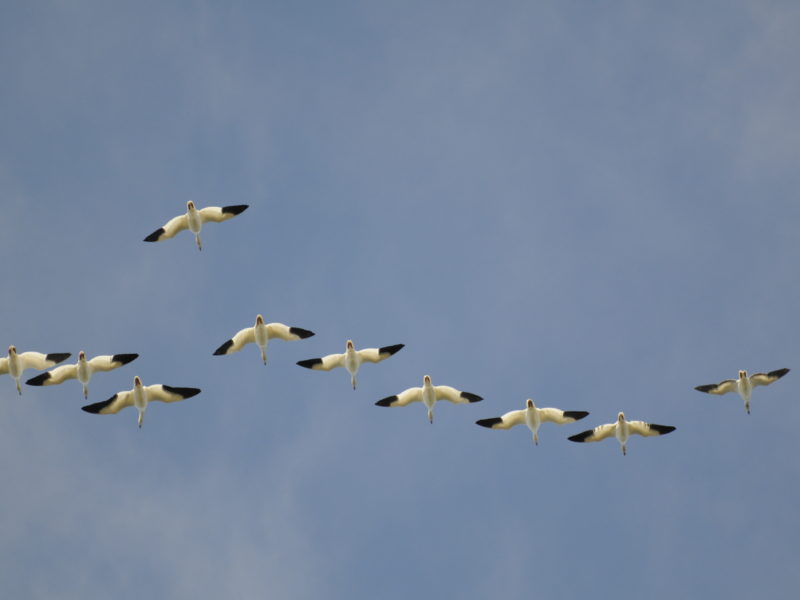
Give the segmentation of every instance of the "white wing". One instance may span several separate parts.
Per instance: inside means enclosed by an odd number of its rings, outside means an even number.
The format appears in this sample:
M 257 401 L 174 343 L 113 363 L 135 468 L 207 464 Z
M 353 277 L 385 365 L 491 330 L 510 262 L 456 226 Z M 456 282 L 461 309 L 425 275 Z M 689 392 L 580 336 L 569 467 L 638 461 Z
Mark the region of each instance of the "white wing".
M 222 355 L 229 354 L 240 351 L 245 345 L 255 342 L 255 327 L 250 327 L 241 330 L 232 338 L 221 345 L 213 354 L 216 355 Z
M 482 400 L 482 397 L 466 392 L 461 391 L 449 386 L 434 386 L 437 400 L 446 400 L 453 403 L 460 404 L 475 402 Z
M 574 422 L 583 418 L 590 413 L 583 411 L 565 411 L 555 408 L 542 408 L 537 411 L 539 411 L 539 416 L 542 421 L 552 422 L 558 424 L 566 424 Z
M 479 420 L 475 424 L 494 429 L 510 429 L 510 428 L 518 425 L 525 424 L 525 410 L 515 410 L 506 413 L 500 417 Z
M 203 223 L 210 222 L 221 222 L 230 219 L 244 211 L 249 205 L 231 205 L 233 206 L 217 207 L 206 207 L 198 211 L 200 218 Z
M 628 421 L 630 433 L 636 434 L 647 437 L 662 435 L 674 431 L 675 427 L 653 424 L 641 421 Z
M 173 218 L 162 227 L 152 233 L 145 238 L 144 241 L 153 242 L 160 241 L 174 237 L 176 234 L 188 228 L 188 218 L 186 213 Z
M 310 359 L 299 361 L 297 364 L 306 368 L 317 370 L 329 371 L 334 368 L 345 366 L 345 354 L 332 354 L 319 358 Z
M 396 344 L 398 345 L 387 346 L 380 348 L 368 348 L 357 351 L 361 361 L 377 363 L 390 357 L 404 347 L 404 344 Z
M 132 361 L 139 356 L 136 354 L 118 354 L 116 355 L 105 355 L 97 356 L 88 361 L 93 371 L 109 371 L 120 367 Z
M 416 387 L 414 388 L 410 388 L 397 395 L 388 397 L 378 401 L 375 405 L 384 406 L 406 406 L 411 403 L 422 401 L 422 387 Z
M 199 394 L 201 390 L 197 388 L 181 387 L 174 387 L 166 385 L 157 384 L 144 387 L 147 393 L 148 401 L 175 402 L 183 400 Z
M 95 414 L 115 414 L 124 408 L 134 405 L 134 399 L 133 390 L 117 393 L 108 400 L 92 404 L 82 407 L 84 411 Z
M 695 387 L 696 390 L 707 393 L 719 395 L 737 391 L 737 380 L 725 380 L 717 384 L 708 384 Z
M 32 385 L 57 385 L 69 379 L 73 379 L 77 377 L 77 364 L 72 364 L 70 365 L 64 365 L 36 376 L 28 380 L 25 384 Z
M 753 386 L 766 386 L 776 381 L 788 373 L 790 369 L 782 369 L 771 371 L 767 373 L 756 373 L 750 377 L 750 381 Z
M 596 442 L 605 439 L 614 435 L 616 430 L 616 423 L 606 424 L 598 426 L 591 430 L 588 430 L 570 437 L 567 439 L 577 442 Z
M 8 364 L 8 359 L 6 358 L 0 358 L 0 375 L 9 373 Z
M 268 337 L 270 339 L 278 338 L 287 341 L 294 341 L 313 336 L 313 332 L 297 327 L 290 327 L 281 323 L 270 323 L 266 325 Z
M 41 370 L 50 368 L 61 362 L 71 355 L 68 353 L 58 353 L 44 354 L 36 352 L 25 352 L 18 355 L 23 369 L 30 368 Z

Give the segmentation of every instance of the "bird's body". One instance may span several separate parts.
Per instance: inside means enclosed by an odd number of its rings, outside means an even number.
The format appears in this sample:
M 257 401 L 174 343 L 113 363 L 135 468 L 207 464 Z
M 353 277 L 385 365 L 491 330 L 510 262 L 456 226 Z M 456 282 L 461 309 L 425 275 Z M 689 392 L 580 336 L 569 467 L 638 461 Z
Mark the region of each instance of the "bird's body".
M 192 201 L 187 201 L 187 213 L 173 218 L 162 227 L 155 231 L 143 240 L 149 242 L 157 242 L 172 238 L 178 233 L 186 229 L 190 230 L 195 236 L 198 249 L 202 251 L 202 244 L 200 233 L 204 224 L 208 222 L 220 222 L 225 221 L 241 213 L 248 208 L 248 205 L 234 205 L 222 207 L 206 207 L 198 210 Z
M 4 358 L 0 358 L 0 375 L 8 373 L 11 377 L 15 379 L 17 391 L 21 396 L 22 392 L 20 380 L 25 369 L 32 368 L 38 370 L 43 370 L 51 368 L 69 357 L 71 353 L 54 353 L 46 354 L 35 352 L 31 352 L 17 353 L 16 346 L 10 345 L 8 351 L 8 356 Z
M 127 354 L 103 355 L 87 360 L 84 351 L 80 351 L 77 363 L 73 365 L 63 365 L 29 379 L 25 384 L 36 386 L 43 386 L 56 385 L 70 379 L 76 379 L 82 384 L 84 397 L 88 399 L 88 385 L 94 373 L 101 371 L 109 371 L 120 367 L 136 359 L 139 354 Z
M 731 392 L 737 392 L 744 402 L 746 412 L 750 415 L 750 402 L 753 388 L 759 386 L 766 386 L 781 378 L 789 372 L 789 368 L 785 368 L 763 373 L 758 373 L 748 376 L 747 372 L 743 370 L 739 370 L 739 378 L 735 380 L 725 380 L 717 384 L 708 384 L 695 387 L 696 390 L 706 393 L 718 395 L 722 395 Z
M 630 421 L 626 420 L 624 413 L 620 412 L 615 423 L 601 425 L 594 428 L 569 437 L 568 440 L 576 442 L 597 442 L 612 436 L 616 437 L 620 444 L 623 455 L 627 454 L 627 442 L 632 434 L 648 437 L 652 436 L 665 435 L 675 430 L 676 427 L 653 424 L 642 421 Z
M 467 392 L 463 392 L 449 386 L 433 386 L 432 381 L 429 375 L 425 375 L 423 379 L 423 386 L 410 388 L 397 395 L 384 398 L 376 402 L 376 405 L 385 407 L 404 406 L 414 402 L 421 402 L 426 406 L 429 423 L 433 423 L 433 405 L 440 400 L 445 400 L 457 404 L 473 403 L 483 400 L 480 396 Z
M 265 323 L 263 317 L 259 314 L 256 318 L 255 326 L 242 329 L 232 338 L 225 342 L 214 351 L 213 355 L 225 355 L 240 351 L 246 344 L 255 343 L 259 348 L 263 363 L 267 365 L 267 356 L 266 352 L 269 340 L 276 338 L 288 341 L 293 341 L 307 338 L 315 335 L 311 331 L 296 327 L 290 327 L 281 323 Z
M 479 420 L 475 424 L 492 429 L 509 429 L 515 426 L 525 424 L 531 432 L 534 444 L 539 445 L 538 430 L 543 422 L 552 422 L 558 424 L 572 423 L 585 417 L 590 413 L 583 411 L 565 411 L 555 408 L 537 408 L 532 399 L 527 399 L 525 409 L 510 411 L 499 417 Z
M 347 339 L 345 353 L 328 355 L 321 358 L 310 359 L 299 361 L 298 365 L 310 369 L 328 371 L 335 368 L 342 367 L 346 369 L 351 376 L 351 383 L 355 391 L 357 385 L 356 376 L 361 365 L 365 362 L 377 363 L 388 358 L 405 346 L 400 344 L 378 348 L 369 348 L 356 350 L 352 341 Z
M 134 405 L 138 412 L 138 425 L 141 429 L 145 412 L 149 403 L 153 401 L 174 402 L 183 400 L 199 394 L 201 390 L 197 388 L 175 387 L 159 384 L 144 386 L 137 375 L 134 379 L 134 385 L 132 390 L 119 392 L 108 400 L 81 407 L 84 411 L 95 414 L 115 414 L 124 408 Z

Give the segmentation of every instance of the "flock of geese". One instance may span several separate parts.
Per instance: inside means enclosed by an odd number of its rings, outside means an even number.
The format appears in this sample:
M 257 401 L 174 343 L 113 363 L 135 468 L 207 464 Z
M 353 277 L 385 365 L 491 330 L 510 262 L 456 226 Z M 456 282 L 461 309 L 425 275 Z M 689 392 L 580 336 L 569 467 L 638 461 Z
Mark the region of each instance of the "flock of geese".
M 26 369 L 46 371 L 24 382 L 33 386 L 57 385 L 76 378 L 82 385 L 84 399 L 88 400 L 90 380 L 96 372 L 111 371 L 138 359 L 138 353 L 103 355 L 88 359 L 83 351 L 79 351 L 77 363 L 55 367 L 70 357 L 70 353 L 42 353 L 30 351 L 18 353 L 15 345 L 10 345 L 6 358 L 0 358 L 0 375 L 8 374 L 15 380 L 17 392 L 22 395 L 21 377 Z M 138 427 L 142 427 L 145 411 L 151 401 L 172 402 L 184 400 L 200 393 L 201 389 L 157 384 L 145 386 L 139 376 L 134 376 L 132 389 L 119 392 L 107 400 L 83 406 L 81 410 L 96 414 L 115 414 L 127 407 L 134 406 L 138 412 Z M 562 425 L 575 422 L 589 415 L 587 411 L 566 411 L 556 408 L 540 408 L 529 398 L 524 409 L 510 411 L 499 417 L 477 420 L 476 425 L 492 429 L 508 429 L 525 424 L 531 432 L 534 444 L 539 445 L 539 427 L 546 422 Z M 242 329 L 214 351 L 214 355 L 232 354 L 253 343 L 258 346 L 263 364 L 267 365 L 267 345 L 272 338 L 290 341 L 302 340 L 315 335 L 311 331 L 278 323 L 266 323 L 259 313 L 253 326 Z M 201 231 L 205 223 L 226 221 L 244 212 L 249 205 L 198 208 L 189 200 L 186 213 L 175 217 L 143 240 L 149 242 L 168 240 L 187 228 L 194 234 L 198 250 L 202 250 Z M 375 402 L 377 406 L 400 407 L 419 402 L 425 405 L 429 422 L 433 424 L 433 408 L 436 402 L 444 400 L 456 404 L 467 404 L 482 401 L 481 396 L 445 385 L 433 385 L 430 375 L 424 375 L 422 387 L 414 387 Z M 347 340 L 345 352 L 299 361 L 299 366 L 314 370 L 328 371 L 342 367 L 349 373 L 352 387 L 356 390 L 358 369 L 365 362 L 378 363 L 394 355 L 403 348 L 403 344 L 357 350 L 351 340 Z M 615 422 L 601 425 L 567 438 L 575 442 L 596 442 L 615 436 L 624 456 L 627 452 L 627 442 L 632 434 L 647 437 L 664 435 L 674 431 L 676 427 L 629 420 L 620 411 Z M 781 369 L 750 375 L 740 369 L 738 378 L 696 387 L 698 391 L 719 395 L 735 392 L 741 397 L 748 415 L 753 387 L 770 385 L 788 373 L 790 369 Z

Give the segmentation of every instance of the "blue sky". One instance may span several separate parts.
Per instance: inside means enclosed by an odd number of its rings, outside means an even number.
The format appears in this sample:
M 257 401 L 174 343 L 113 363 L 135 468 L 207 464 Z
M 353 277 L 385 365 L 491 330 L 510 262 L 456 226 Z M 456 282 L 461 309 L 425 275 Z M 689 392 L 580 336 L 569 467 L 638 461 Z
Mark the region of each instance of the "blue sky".
M 418 2 L 127 3 L 5 2 L 0 10 L 0 235 L 4 249 L 0 263 L 0 342 L 26 351 L 141 354 L 136 362 L 92 380 L 91 402 L 132 386 L 132 380 L 202 388 L 202 394 L 177 405 L 152 405 L 140 431 L 132 408 L 114 416 L 87 415 L 78 382 L 16 393 L 11 377 L 0 377 L 0 592 L 6 598 L 277 597 L 311 598 L 518 597 L 571 598 L 592 592 L 625 598 L 793 596 L 798 586 L 800 468 L 796 460 L 798 251 L 800 129 L 800 8 L 789 2 L 628 3 Z M 188 233 L 155 245 L 141 240 L 183 209 L 190 198 L 200 205 L 250 204 L 249 210 L 228 223 L 204 228 L 202 254 Z M 537 448 L 526 430 L 488 431 L 473 422 L 522 407 L 529 396 L 540 405 L 592 412 L 581 424 L 543 427 Z M 211 352 L 257 315 L 317 332 L 307 341 L 271 344 L 266 368 L 254 347 L 224 358 Z M 294 366 L 298 360 L 341 351 L 349 337 L 360 347 L 407 344 L 392 360 L 363 368 L 355 393 L 344 370 L 318 374 Z M 437 405 L 432 426 L 419 405 L 389 410 L 373 406 L 378 399 L 418 385 L 426 372 L 434 382 L 481 394 L 484 402 L 467 406 Z M 572 445 L 565 437 L 614 418 L 621 409 L 630 417 L 678 427 L 661 439 L 633 439 L 624 458 L 615 441 Z M 702 396 L 693 386 L 783 366 L 794 369 L 783 381 L 755 392 L 750 417 L 736 396 Z

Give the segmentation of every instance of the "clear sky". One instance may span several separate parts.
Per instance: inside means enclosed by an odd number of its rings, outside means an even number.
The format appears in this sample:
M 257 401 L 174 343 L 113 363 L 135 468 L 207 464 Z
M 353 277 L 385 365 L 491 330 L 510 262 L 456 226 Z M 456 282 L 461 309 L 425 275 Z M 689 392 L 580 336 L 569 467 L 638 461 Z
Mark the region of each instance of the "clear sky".
M 797 458 L 800 180 L 800 6 L 794 2 L 256 2 L 2 2 L 0 18 L 0 345 L 41 352 L 140 353 L 138 361 L 92 380 L 90 402 L 132 388 L 132 379 L 204 390 L 184 403 L 152 405 L 139 431 L 134 408 L 109 417 L 85 414 L 80 383 L 15 391 L 12 378 L 0 376 L 0 594 L 5 598 L 563 598 L 794 597 L 800 584 L 800 465 Z M 193 200 L 200 206 L 250 204 L 241 217 L 205 228 L 201 253 L 188 232 L 156 245 L 141 241 Z M 492 432 L 473 423 L 523 406 L 529 396 L 540 405 L 592 412 L 578 424 L 542 427 L 538 448 L 525 428 Z M 231 357 L 211 354 L 257 315 L 317 332 L 307 341 L 271 343 L 266 368 L 252 346 Z M 354 392 L 345 371 L 311 372 L 294 362 L 343 350 L 348 337 L 359 347 L 407 344 L 393 359 L 363 368 Z M 422 406 L 379 408 L 373 402 L 421 383 L 423 375 L 486 398 L 471 406 L 437 405 L 431 426 Z M 614 419 L 620 409 L 629 417 L 678 427 L 667 437 L 632 440 L 624 458 L 616 441 L 573 445 L 566 437 Z M 701 395 L 693 386 L 783 366 L 794 369 L 784 380 L 755 392 L 749 417 L 739 397 Z

